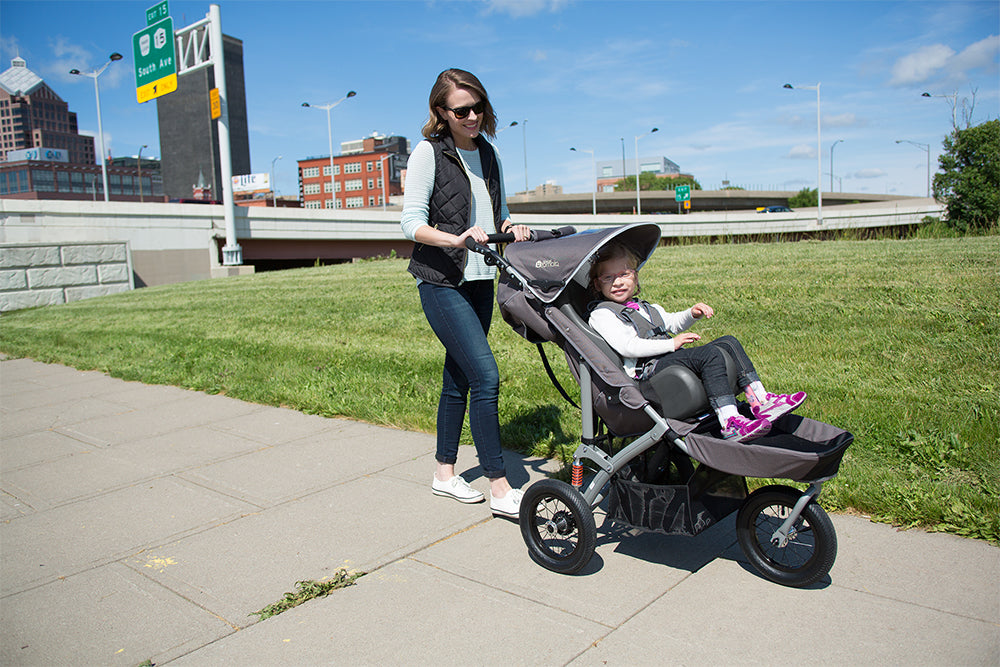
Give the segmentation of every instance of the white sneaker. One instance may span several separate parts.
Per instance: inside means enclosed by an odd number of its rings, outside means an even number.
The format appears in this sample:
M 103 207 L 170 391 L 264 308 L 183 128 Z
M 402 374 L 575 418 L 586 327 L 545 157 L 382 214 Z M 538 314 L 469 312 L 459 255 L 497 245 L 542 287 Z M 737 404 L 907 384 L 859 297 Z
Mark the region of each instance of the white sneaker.
M 475 503 L 482 502 L 485 497 L 483 493 L 472 488 L 465 479 L 457 475 L 445 482 L 439 481 L 436 476 L 433 477 L 432 490 L 435 495 L 449 497 L 464 503 Z
M 503 498 L 496 498 L 491 494 L 491 499 L 490 506 L 493 513 L 499 515 L 515 519 L 519 518 L 519 514 L 520 502 L 524 492 L 520 489 L 516 489 L 512 488 Z

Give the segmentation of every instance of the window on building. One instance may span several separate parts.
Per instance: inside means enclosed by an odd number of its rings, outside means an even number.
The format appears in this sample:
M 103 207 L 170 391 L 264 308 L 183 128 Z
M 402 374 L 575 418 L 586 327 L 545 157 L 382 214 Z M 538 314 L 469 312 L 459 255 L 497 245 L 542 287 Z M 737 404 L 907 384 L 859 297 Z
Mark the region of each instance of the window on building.
M 374 165 L 373 161 L 368 161 L 367 164 L 367 171 L 371 172 L 372 171 L 374 170 Z
M 327 209 L 336 208 L 335 204 L 334 206 L 335 199 L 326 199 L 324 202 L 324 207 Z
M 369 196 L 368 199 L 368 206 L 370 207 L 375 205 L 375 197 L 373 196 Z
M 383 185 L 383 180 L 381 177 L 377 179 L 377 187 L 380 189 L 382 189 Z
M 305 202 L 304 203 L 304 208 L 309 209 L 321 209 L 321 202 L 317 200 L 310 200 Z
M 603 166 L 602 169 L 602 177 L 611 177 L 615 174 L 612 166 Z
M 352 162 L 344 165 L 344 174 L 354 174 L 361 173 L 362 169 L 361 168 L 362 166 L 360 162 Z
M 320 183 L 309 183 L 303 185 L 303 195 L 311 195 L 320 194 L 321 188 Z
M 310 167 L 302 169 L 302 178 L 314 178 L 319 176 L 319 167 Z
M 51 192 L 55 190 L 54 175 L 52 171 L 48 170 L 39 170 L 35 169 L 31 171 L 31 177 L 35 192 Z
M 359 196 L 357 197 L 347 197 L 345 200 L 345 208 L 359 208 L 364 207 L 364 198 Z
M 652 172 L 656 173 L 660 172 L 662 167 L 661 163 L 657 162 L 650 162 L 646 163 L 640 163 L 640 172 Z
M 362 190 L 362 179 L 354 179 L 345 181 L 345 191 L 357 191 Z
M 369 178 L 367 182 L 367 188 L 370 189 L 374 188 L 374 179 Z

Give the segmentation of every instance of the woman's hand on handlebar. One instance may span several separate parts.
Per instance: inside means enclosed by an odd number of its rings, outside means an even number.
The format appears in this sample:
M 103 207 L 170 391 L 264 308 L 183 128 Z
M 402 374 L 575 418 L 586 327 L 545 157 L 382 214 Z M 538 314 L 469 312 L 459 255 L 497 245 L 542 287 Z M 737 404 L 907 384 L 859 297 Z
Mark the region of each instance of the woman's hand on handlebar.
M 512 224 L 505 227 L 505 232 L 514 234 L 515 242 L 527 241 L 531 239 L 531 231 L 529 227 L 525 225 Z
M 453 247 L 460 248 L 466 248 L 466 239 L 471 238 L 478 243 L 483 244 L 487 243 L 488 239 L 488 234 L 480 226 L 474 226 L 467 230 L 459 236 L 454 236 Z

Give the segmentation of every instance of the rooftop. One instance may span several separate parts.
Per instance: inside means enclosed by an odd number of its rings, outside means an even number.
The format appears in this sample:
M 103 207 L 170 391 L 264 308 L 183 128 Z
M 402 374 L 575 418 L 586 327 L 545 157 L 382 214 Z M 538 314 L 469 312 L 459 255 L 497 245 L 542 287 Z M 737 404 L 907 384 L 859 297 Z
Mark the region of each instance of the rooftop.
M 0 75 L 0 85 L 8 94 L 19 96 L 28 95 L 44 83 L 43 79 L 26 67 L 26 61 L 22 58 L 16 57 L 11 60 L 11 67 Z

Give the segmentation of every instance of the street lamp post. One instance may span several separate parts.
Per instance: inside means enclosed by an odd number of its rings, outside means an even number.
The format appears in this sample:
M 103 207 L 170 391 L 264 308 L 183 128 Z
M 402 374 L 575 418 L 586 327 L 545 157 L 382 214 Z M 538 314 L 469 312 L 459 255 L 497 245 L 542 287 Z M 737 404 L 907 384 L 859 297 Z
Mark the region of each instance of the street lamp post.
M 143 203 L 143 187 L 141 167 L 141 154 L 143 149 L 149 147 L 146 145 L 142 145 L 139 150 L 137 160 L 138 178 L 138 182 L 140 198 L 140 202 Z
M 916 146 L 927 153 L 927 192 L 926 196 L 930 198 L 930 145 L 908 140 L 896 140 L 895 144 L 906 143 Z
M 334 159 L 332 139 L 332 129 L 330 111 L 342 102 L 356 95 L 355 91 L 351 90 L 343 97 L 336 102 L 324 105 L 311 105 L 307 102 L 303 102 L 301 106 L 325 110 L 327 112 L 328 132 L 328 136 L 330 156 L 330 175 L 331 197 L 335 201 L 334 170 Z
M 592 214 L 596 216 L 596 203 L 597 181 L 597 175 L 595 151 L 584 149 L 578 149 L 571 146 L 570 151 L 589 153 L 592 157 L 593 167 L 594 185 L 592 201 Z
M 276 187 L 274 175 L 274 166 L 276 161 L 281 159 L 284 157 L 280 155 L 272 159 L 270 176 L 272 192 L 272 199 L 273 207 L 276 207 Z
M 115 52 L 110 55 L 108 61 L 98 70 L 87 73 L 74 68 L 69 73 L 73 75 L 86 76 L 94 79 L 98 126 L 101 151 L 101 159 L 103 179 L 104 194 L 105 202 L 109 201 L 109 189 L 106 160 L 107 160 L 102 123 L 98 78 L 106 69 L 111 63 L 124 58 L 121 54 Z
M 929 98 L 941 98 L 950 99 L 953 119 L 953 129 L 958 130 L 957 121 L 957 97 L 958 93 L 956 90 L 953 94 L 937 95 L 933 95 L 927 92 L 922 93 L 920 97 Z
M 639 163 L 638 140 L 642 138 L 658 131 L 658 128 L 654 128 L 649 132 L 635 137 L 635 148 L 636 156 L 635 154 L 636 168 L 636 185 L 637 215 L 641 215 L 641 203 L 640 194 L 641 190 L 640 183 L 640 167 Z
M 820 81 L 814 86 L 793 86 L 790 84 L 784 84 L 784 89 L 794 89 L 815 90 L 817 95 L 817 184 L 818 206 L 817 220 L 818 224 L 823 224 L 822 211 L 821 160 L 821 128 Z
M 839 139 L 831 145 L 830 159 L 831 193 L 835 192 L 834 191 L 833 178 L 834 180 L 834 163 L 833 159 L 834 149 L 837 144 L 845 141 Z

